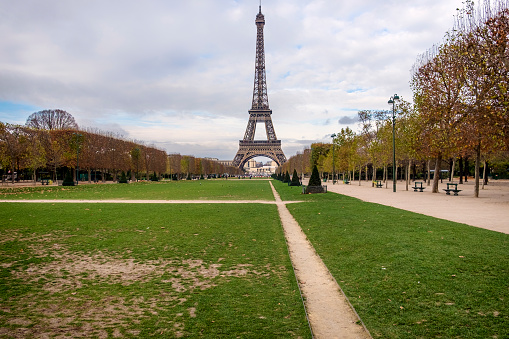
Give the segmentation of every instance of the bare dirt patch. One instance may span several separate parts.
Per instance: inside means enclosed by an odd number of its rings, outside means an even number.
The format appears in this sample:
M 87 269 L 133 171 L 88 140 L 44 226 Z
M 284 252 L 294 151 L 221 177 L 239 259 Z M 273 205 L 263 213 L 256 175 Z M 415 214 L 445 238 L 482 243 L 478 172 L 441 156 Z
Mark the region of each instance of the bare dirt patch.
M 157 315 L 157 321 L 165 324 L 166 333 L 153 333 L 153 335 L 165 335 L 171 337 L 185 336 L 185 319 L 197 317 L 197 304 L 186 305 L 189 295 L 195 290 L 204 290 L 215 286 L 233 277 L 243 277 L 249 274 L 264 275 L 273 274 L 273 270 L 257 269 L 248 264 L 236 265 L 225 268 L 219 258 L 210 263 L 199 259 L 185 259 L 175 258 L 139 261 L 132 258 L 124 258 L 117 254 L 104 252 L 92 254 L 72 252 L 63 244 L 58 241 L 59 237 L 67 237 L 71 235 L 60 232 L 49 234 L 25 236 L 18 232 L 12 232 L 0 241 L 7 238 L 26 241 L 29 245 L 29 250 L 37 257 L 46 258 L 43 262 L 31 263 L 27 266 L 14 265 L 15 261 L 2 263 L 3 268 L 11 269 L 12 276 L 28 286 L 38 286 L 22 296 L 11 300 L 2 307 L 4 321 L 0 328 L 0 336 L 8 336 L 16 338 L 39 337 L 92 337 L 105 338 L 110 337 L 137 336 L 140 332 L 129 327 L 132 323 L 138 324 Z M 123 292 L 125 288 L 132 288 L 137 286 L 132 294 Z M 145 295 L 142 291 L 145 286 L 150 286 L 151 292 Z

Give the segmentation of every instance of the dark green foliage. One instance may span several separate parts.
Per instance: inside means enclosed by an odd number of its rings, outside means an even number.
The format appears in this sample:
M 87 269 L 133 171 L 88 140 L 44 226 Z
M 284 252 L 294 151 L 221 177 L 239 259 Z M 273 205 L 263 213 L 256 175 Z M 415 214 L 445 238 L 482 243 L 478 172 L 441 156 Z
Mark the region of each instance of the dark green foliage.
M 159 181 L 159 179 L 156 174 L 155 172 L 151 175 L 150 180 L 153 181 Z
M 321 186 L 321 181 L 319 173 L 316 164 L 313 168 L 312 172 L 308 185 L 311 186 Z
M 126 175 L 124 171 L 122 171 L 121 176 L 119 182 L 120 183 L 128 183 Z
M 62 185 L 65 186 L 73 186 L 75 185 L 74 181 L 72 177 L 71 171 L 67 171 L 67 172 Z
M 283 180 L 283 183 L 289 183 L 291 181 L 290 176 L 288 171 L 286 171 L 286 175 L 285 173 Z
M 290 181 L 289 186 L 299 186 L 301 185 L 296 169 L 294 169 L 294 170 L 291 182 Z

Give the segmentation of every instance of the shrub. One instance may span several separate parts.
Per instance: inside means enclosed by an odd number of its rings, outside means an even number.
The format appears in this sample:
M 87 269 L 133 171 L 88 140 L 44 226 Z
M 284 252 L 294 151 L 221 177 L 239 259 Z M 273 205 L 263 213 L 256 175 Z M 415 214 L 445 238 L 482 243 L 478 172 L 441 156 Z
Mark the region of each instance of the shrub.
M 289 183 L 291 181 L 290 176 L 288 171 L 286 171 L 286 173 L 283 178 L 283 183 Z
M 313 168 L 312 172 L 308 185 L 311 186 L 321 186 L 321 181 L 319 173 L 316 164 Z
M 62 184 L 64 186 L 74 186 L 75 184 L 70 171 L 67 171 L 66 175 Z
M 156 174 L 155 172 L 150 176 L 150 180 L 153 181 L 159 181 L 159 179 Z
M 296 169 L 294 169 L 293 176 L 291 181 L 289 185 L 292 186 L 299 186 L 301 185 Z
M 122 171 L 121 176 L 118 182 L 119 183 L 128 183 L 126 175 L 124 171 Z

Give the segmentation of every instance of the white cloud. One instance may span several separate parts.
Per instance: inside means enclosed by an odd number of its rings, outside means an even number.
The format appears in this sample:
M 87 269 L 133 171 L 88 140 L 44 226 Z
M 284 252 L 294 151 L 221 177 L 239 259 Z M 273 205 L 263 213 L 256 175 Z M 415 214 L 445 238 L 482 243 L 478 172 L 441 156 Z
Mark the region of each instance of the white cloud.
M 25 104 L 42 109 L 62 108 L 74 115 L 79 123 L 125 134 L 130 138 L 154 143 L 168 151 L 223 158 L 232 158 L 244 133 L 252 98 L 256 36 L 255 17 L 258 11 L 258 0 L 223 1 L 190 0 L 186 1 L 149 0 L 142 2 L 130 0 L 88 1 L 27 0 L 20 2 L 0 0 L 0 101 Z M 267 80 L 275 130 L 288 157 L 312 142 L 328 140 L 327 136 L 343 127 L 338 121 L 354 116 L 357 109 L 385 109 L 388 96 L 397 93 L 410 100 L 410 70 L 418 55 L 442 40 L 444 33 L 451 28 L 456 8 L 462 7 L 461 0 L 377 1 L 275 0 L 261 4 L 266 21 L 265 40 Z M 0 116 L 12 115 L 11 122 L 26 120 L 16 112 L 3 111 Z

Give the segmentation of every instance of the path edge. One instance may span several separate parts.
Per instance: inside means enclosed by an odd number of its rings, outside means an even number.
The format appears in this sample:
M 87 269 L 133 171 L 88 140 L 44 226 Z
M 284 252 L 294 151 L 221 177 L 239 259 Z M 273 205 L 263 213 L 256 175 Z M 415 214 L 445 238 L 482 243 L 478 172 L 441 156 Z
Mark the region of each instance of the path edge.
M 338 288 L 343 296 L 344 296 L 350 308 L 354 313 L 360 322 L 362 326 L 370 338 L 374 338 L 373 337 L 366 326 L 362 319 L 356 311 L 354 307 L 351 303 L 349 299 L 339 284 L 336 279 L 332 274 L 323 260 L 316 250 L 312 242 L 308 240 L 308 241 L 316 255 L 321 259 L 329 275 L 335 283 Z M 290 201 L 286 203 L 285 202 L 285 207 L 288 204 L 296 203 L 300 203 L 301 202 L 296 202 Z M 302 229 L 300 225 L 298 226 Z M 306 233 L 303 230 L 304 234 Z

